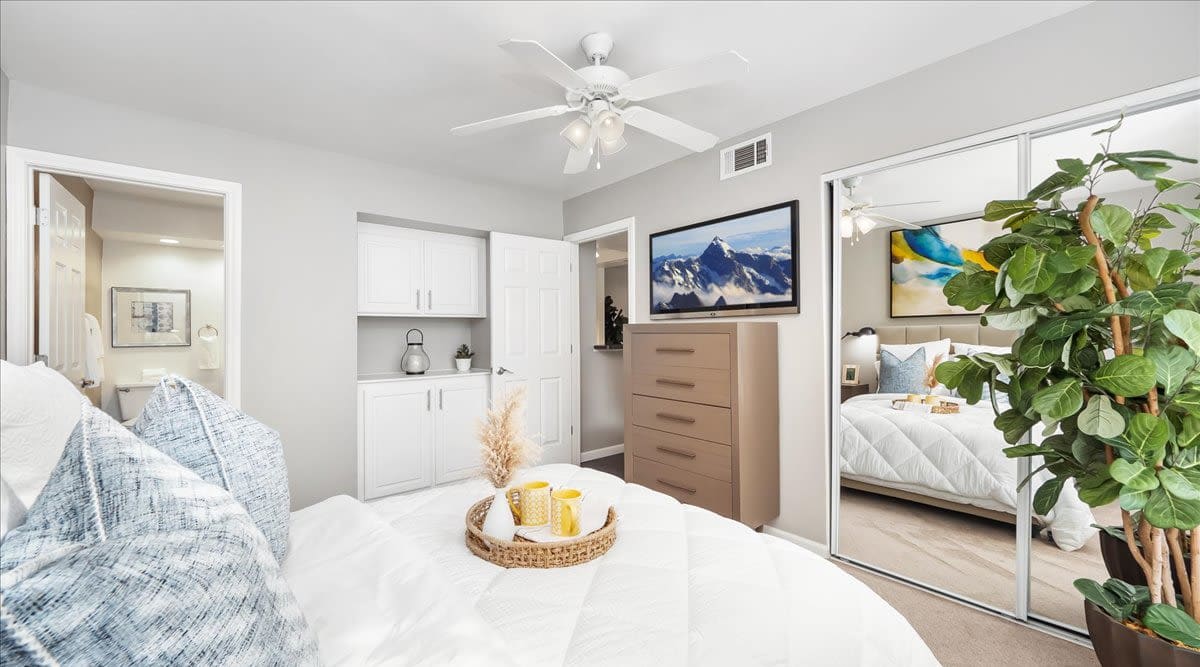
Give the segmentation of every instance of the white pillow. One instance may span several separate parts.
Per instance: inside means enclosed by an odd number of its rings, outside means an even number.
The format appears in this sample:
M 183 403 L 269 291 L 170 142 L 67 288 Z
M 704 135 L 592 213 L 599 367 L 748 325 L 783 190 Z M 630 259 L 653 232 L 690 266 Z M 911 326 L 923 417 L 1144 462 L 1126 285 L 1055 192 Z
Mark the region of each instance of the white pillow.
M 81 414 L 80 393 L 66 377 L 40 363 L 24 367 L 0 360 L 0 467 L 11 490 L 26 508 L 31 506 L 46 483 L 60 458 Z
M 1012 352 L 1012 347 L 1002 346 L 992 346 L 973 344 L 955 342 L 953 345 L 954 354 L 959 355 L 969 356 L 980 353 L 1003 354 L 1008 354 Z
M 0 476 L 0 541 L 10 531 L 23 523 L 26 515 L 26 507 L 16 495 L 4 478 Z
M 880 352 L 885 350 L 902 360 L 908 358 L 919 349 L 925 349 L 925 362 L 927 368 L 933 367 L 935 358 L 939 364 L 950 359 L 951 340 L 947 338 L 941 340 L 912 344 L 880 344 Z M 929 392 L 935 395 L 951 396 L 953 392 L 940 383 Z M 876 361 L 876 377 L 878 378 L 880 363 Z

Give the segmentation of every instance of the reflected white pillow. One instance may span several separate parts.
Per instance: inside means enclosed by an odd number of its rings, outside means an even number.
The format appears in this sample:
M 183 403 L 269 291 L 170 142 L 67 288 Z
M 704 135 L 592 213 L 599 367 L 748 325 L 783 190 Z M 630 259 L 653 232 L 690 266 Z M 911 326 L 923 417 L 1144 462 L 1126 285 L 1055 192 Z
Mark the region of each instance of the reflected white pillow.
M 927 368 L 933 365 L 935 361 L 939 364 L 950 359 L 951 340 L 948 338 L 940 340 L 911 344 L 880 344 L 880 353 L 886 350 L 899 359 L 907 359 L 918 349 L 925 349 L 925 361 Z M 949 396 L 954 393 L 943 385 L 939 384 L 928 392 L 935 395 Z M 876 360 L 875 365 L 877 379 L 879 377 L 880 363 Z
M 0 466 L 11 489 L 26 507 L 32 506 L 62 455 L 68 440 L 80 417 L 80 393 L 66 377 L 38 362 L 29 366 L 19 366 L 0 359 Z
M 1002 354 L 1010 354 L 1013 348 L 1006 346 L 993 346 L 953 342 L 953 354 L 968 356 L 981 353 Z

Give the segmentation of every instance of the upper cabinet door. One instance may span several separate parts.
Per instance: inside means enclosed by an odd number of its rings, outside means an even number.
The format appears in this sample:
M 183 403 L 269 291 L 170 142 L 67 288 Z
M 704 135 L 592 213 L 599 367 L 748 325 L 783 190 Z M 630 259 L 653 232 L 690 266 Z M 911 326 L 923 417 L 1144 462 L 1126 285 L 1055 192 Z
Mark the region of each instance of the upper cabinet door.
M 483 294 L 483 274 L 485 263 L 485 239 L 439 235 L 424 241 L 424 256 L 426 291 L 424 295 L 426 305 L 424 312 L 428 314 L 483 317 L 487 314 Z
M 358 293 L 358 312 L 362 314 L 397 315 L 420 314 L 425 297 L 422 287 L 421 242 L 418 238 L 384 233 L 367 232 L 360 226 L 358 240 L 359 270 Z

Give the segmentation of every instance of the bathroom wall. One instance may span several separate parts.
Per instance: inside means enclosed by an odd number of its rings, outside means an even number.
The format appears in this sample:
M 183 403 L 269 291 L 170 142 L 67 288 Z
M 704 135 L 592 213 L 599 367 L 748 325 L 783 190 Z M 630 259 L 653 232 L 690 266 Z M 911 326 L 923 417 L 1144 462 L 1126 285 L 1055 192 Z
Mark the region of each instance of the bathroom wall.
M 602 337 L 603 329 L 599 316 L 603 297 L 597 297 L 596 242 L 579 244 L 580 372 L 580 449 L 583 453 L 623 443 L 624 438 L 623 365 L 623 351 L 594 349 L 598 335 Z M 607 283 L 604 290 L 620 301 L 627 301 L 627 281 L 614 293 Z M 606 283 L 610 269 L 604 272 Z M 622 274 L 626 267 L 617 267 Z
M 110 240 L 105 244 L 101 275 L 106 304 L 102 321 L 105 343 L 105 381 L 102 388 L 101 408 L 116 418 L 120 415 L 115 385 L 140 381 L 143 368 L 161 368 L 190 378 L 218 394 L 222 394 L 224 379 L 223 358 L 221 368 L 214 370 L 199 370 L 200 351 L 197 330 L 208 323 L 224 334 L 224 258 L 221 250 Z M 191 290 L 191 347 L 112 348 L 112 320 L 109 302 L 112 287 L 137 287 Z M 274 331 L 275 336 L 299 336 L 299 331 Z M 218 346 L 225 340 L 218 336 Z

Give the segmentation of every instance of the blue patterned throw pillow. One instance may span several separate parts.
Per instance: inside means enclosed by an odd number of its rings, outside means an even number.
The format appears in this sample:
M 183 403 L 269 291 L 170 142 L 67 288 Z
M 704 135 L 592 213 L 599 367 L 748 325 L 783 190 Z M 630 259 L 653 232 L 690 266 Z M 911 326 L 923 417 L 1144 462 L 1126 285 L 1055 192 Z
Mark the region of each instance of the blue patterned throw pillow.
M 171 376 L 161 381 L 132 427 L 135 435 L 198 474 L 205 480 L 229 491 L 245 508 L 266 537 L 277 560 L 282 563 L 287 550 L 290 507 L 287 472 L 281 442 L 278 433 L 238 410 L 202 386 L 188 379 Z
M 227 491 L 208 483 L 161 452 L 147 446 L 85 399 L 82 417 L 50 479 L 22 524 L 0 541 L 0 665 L 310 665 L 318 663 L 317 645 L 264 537 L 241 506 Z
M 927 372 L 924 348 L 917 348 L 908 358 L 901 360 L 886 349 L 880 352 L 880 362 L 879 393 L 909 394 L 925 394 L 927 389 L 924 384 Z

